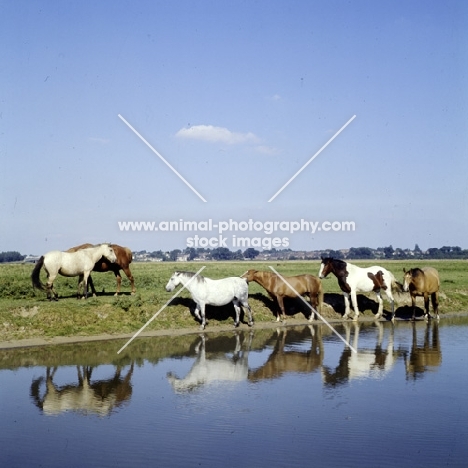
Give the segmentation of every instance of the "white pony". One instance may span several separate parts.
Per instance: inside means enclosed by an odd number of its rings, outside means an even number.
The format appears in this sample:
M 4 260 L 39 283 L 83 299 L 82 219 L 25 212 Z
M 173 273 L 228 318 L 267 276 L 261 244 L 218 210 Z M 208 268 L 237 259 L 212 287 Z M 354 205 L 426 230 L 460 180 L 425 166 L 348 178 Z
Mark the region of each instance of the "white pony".
M 357 292 L 369 292 L 374 291 L 377 297 L 379 305 L 378 311 L 375 317 L 376 320 L 381 318 L 383 314 L 383 300 L 381 296 L 381 289 L 385 291 L 387 297 L 391 304 L 392 322 L 395 316 L 393 293 L 391 289 L 402 290 L 402 285 L 398 283 L 392 273 L 385 269 L 379 266 L 374 266 L 367 268 L 362 268 L 344 261 L 328 257 L 322 259 L 319 275 L 321 279 L 326 277 L 331 272 L 337 277 L 339 285 L 343 293 L 345 304 L 345 313 L 343 317 L 345 319 L 349 317 L 351 311 L 350 308 L 349 297 L 350 295 L 355 315 L 353 320 L 357 321 L 360 313 L 358 308 L 357 299 Z
M 179 284 L 183 284 L 187 288 L 191 294 L 193 299 L 196 303 L 195 315 L 201 323 L 201 327 L 202 331 L 206 327 L 205 310 L 205 305 L 222 306 L 233 302 L 236 314 L 235 327 L 239 326 L 240 318 L 241 306 L 249 312 L 249 326 L 253 325 L 252 311 L 248 303 L 248 283 L 243 279 L 239 277 L 231 277 L 215 280 L 201 276 L 191 272 L 185 272 L 177 271 L 170 278 L 166 286 L 166 291 L 173 291 Z
M 88 294 L 87 286 L 88 278 L 96 262 L 104 256 L 109 262 L 114 263 L 117 259 L 116 255 L 110 244 L 105 243 L 99 245 L 74 252 L 51 251 L 41 257 L 37 263 L 31 275 L 33 287 L 43 290 L 47 290 L 47 297 L 51 300 L 57 300 L 57 294 L 53 287 L 53 283 L 58 274 L 67 277 L 79 276 L 78 295 L 80 291 L 80 286 L 83 285 L 84 293 L 86 299 Z M 47 275 L 47 285 L 42 284 L 40 280 L 40 271 L 43 266 Z

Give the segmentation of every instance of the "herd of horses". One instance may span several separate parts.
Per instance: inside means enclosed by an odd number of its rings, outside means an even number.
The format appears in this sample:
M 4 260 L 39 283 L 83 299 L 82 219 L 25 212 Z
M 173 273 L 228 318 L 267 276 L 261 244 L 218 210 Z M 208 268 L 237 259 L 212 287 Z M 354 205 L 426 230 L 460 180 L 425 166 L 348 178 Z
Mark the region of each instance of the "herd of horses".
M 175 271 L 166 285 L 166 291 L 172 291 L 180 284 L 190 292 L 196 304 L 195 315 L 204 330 L 206 324 L 205 305 L 222 306 L 233 302 L 236 314 L 234 326 L 239 326 L 241 310 L 247 311 L 249 318 L 249 326 L 253 325 L 252 311 L 248 301 L 248 283 L 255 282 L 262 286 L 277 303 L 279 308 L 276 318 L 278 322 L 285 317 L 284 299 L 308 296 L 309 302 L 305 302 L 310 309 L 309 321 L 313 321 L 321 313 L 324 296 L 321 280 L 325 278 L 331 273 L 336 277 L 344 297 L 345 307 L 344 319 L 350 318 L 351 313 L 350 300 L 354 311 L 353 321 L 357 321 L 360 313 L 356 294 L 374 292 L 378 301 L 378 309 L 375 319 L 380 319 L 383 314 L 383 300 L 380 293 L 384 291 L 391 305 L 391 321 L 395 320 L 395 308 L 393 292 L 409 291 L 412 302 L 412 321 L 416 317 L 416 298 L 421 295 L 424 299 L 424 318 L 430 319 L 429 306 L 429 297 L 432 303 L 434 313 L 439 319 L 438 300 L 440 281 L 437 269 L 429 267 L 404 270 L 403 284 L 398 282 L 392 273 L 380 266 L 363 268 L 343 260 L 327 257 L 322 259 L 318 276 L 307 274 L 284 277 L 276 273 L 267 271 L 249 270 L 239 277 L 230 277 L 214 280 L 192 272 Z M 58 296 L 53 287 L 54 281 L 58 274 L 70 277 L 79 277 L 77 297 L 88 297 L 88 284 L 96 295 L 90 272 L 114 272 L 117 282 L 116 296 L 121 292 L 121 279 L 120 270 L 124 271 L 131 284 L 131 293 L 136 293 L 134 279 L 129 267 L 132 260 L 132 253 L 130 249 L 114 244 L 105 243 L 100 245 L 85 244 L 72 248 L 65 252 L 52 251 L 40 257 L 31 275 L 33 287 L 47 291 L 47 297 L 51 300 L 57 300 Z M 43 267 L 47 275 L 47 284 L 43 284 L 40 279 L 40 272 Z

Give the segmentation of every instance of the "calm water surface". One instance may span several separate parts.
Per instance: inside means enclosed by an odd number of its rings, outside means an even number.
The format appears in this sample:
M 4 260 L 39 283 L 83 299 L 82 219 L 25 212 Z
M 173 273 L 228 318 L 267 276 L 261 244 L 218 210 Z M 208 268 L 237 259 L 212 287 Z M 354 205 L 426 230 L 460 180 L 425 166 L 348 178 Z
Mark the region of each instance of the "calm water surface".
M 467 354 L 468 318 L 443 318 L 439 323 L 371 323 L 338 325 L 337 329 L 358 351 L 357 355 L 325 327 L 315 325 L 310 327 L 243 330 L 231 333 L 149 338 L 138 338 L 120 355 L 116 354 L 124 342 L 116 341 L 0 351 L 0 466 L 97 466 L 305 467 L 468 467 L 468 379 Z

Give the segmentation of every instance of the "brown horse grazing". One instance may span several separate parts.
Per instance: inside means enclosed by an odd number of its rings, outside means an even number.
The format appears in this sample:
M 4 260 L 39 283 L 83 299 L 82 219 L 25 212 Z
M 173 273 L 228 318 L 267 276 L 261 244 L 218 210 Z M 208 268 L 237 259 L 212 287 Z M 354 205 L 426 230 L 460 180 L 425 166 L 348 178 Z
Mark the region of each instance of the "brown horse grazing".
M 310 303 L 313 309 L 308 320 L 310 321 L 314 320 L 315 314 L 314 309 L 320 313 L 323 301 L 323 293 L 321 281 L 316 277 L 312 275 L 306 274 L 288 277 L 284 277 L 285 281 L 280 277 L 272 272 L 264 271 L 259 271 L 251 269 L 241 276 L 248 282 L 254 281 L 261 285 L 270 295 L 275 300 L 277 300 L 284 321 L 285 319 L 284 297 L 294 298 L 297 297 L 297 293 L 302 296 L 308 294 Z M 280 322 L 280 311 L 277 314 L 277 321 Z
M 106 272 L 110 271 L 114 272 L 117 282 L 117 289 L 115 296 L 119 295 L 121 288 L 121 283 L 122 279 L 120 274 L 120 270 L 123 270 L 131 283 L 131 295 L 135 294 L 136 288 L 135 290 L 134 278 L 130 270 L 129 265 L 132 261 L 132 252 L 129 248 L 120 246 L 116 244 L 111 244 L 112 247 L 117 257 L 116 263 L 111 263 L 103 257 L 95 264 L 93 271 L 100 272 Z M 71 248 L 66 252 L 73 252 L 93 246 L 92 244 L 87 243 Z M 96 296 L 96 291 L 91 276 L 89 278 L 89 284 L 92 290 L 93 296 Z
M 411 296 L 413 313 L 412 320 L 415 320 L 415 304 L 417 296 L 423 296 L 425 309 L 424 317 L 430 319 L 431 317 L 429 310 L 429 295 L 431 296 L 431 300 L 434 312 L 439 320 L 438 303 L 438 298 L 440 283 L 439 275 L 436 269 L 431 267 L 425 267 L 423 268 L 414 268 L 407 271 L 404 268 L 404 283 L 403 288 L 405 292 L 409 291 Z

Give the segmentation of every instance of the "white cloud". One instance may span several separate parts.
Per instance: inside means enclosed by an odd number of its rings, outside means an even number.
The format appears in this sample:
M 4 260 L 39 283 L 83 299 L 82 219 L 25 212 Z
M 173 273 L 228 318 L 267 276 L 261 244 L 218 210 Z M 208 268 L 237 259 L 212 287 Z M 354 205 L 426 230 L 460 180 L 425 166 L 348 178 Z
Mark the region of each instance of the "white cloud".
M 219 142 L 232 145 L 233 144 L 257 143 L 261 140 L 256 135 L 250 132 L 244 133 L 233 132 L 223 127 L 218 127 L 210 125 L 198 125 L 186 128 L 181 129 L 176 133 L 176 137 L 190 139 L 212 142 L 213 143 Z

